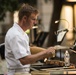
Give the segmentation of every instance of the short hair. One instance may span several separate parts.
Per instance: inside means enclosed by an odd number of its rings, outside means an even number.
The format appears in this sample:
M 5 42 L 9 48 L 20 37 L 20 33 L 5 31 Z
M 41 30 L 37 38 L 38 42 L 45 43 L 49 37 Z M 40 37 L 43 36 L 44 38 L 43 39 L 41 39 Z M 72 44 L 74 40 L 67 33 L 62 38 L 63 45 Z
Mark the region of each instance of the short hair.
M 32 13 L 37 14 L 38 14 L 38 10 L 30 5 L 28 4 L 23 4 L 19 10 L 18 16 L 20 21 L 23 17 L 24 16 L 25 16 L 29 17 Z

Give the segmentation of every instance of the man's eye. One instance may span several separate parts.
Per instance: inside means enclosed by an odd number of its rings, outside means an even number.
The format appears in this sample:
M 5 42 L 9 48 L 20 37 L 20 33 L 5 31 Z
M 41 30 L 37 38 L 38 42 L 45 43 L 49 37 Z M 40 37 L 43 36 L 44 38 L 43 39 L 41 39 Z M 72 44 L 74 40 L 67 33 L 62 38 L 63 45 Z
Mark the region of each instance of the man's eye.
M 38 19 L 31 19 L 35 21 Z

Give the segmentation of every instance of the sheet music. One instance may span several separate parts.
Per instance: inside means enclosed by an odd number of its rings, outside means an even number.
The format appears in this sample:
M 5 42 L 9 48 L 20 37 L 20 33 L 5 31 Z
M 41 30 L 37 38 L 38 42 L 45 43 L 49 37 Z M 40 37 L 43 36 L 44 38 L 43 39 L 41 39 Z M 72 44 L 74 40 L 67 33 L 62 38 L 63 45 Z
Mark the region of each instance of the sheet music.
M 62 41 L 63 38 L 66 32 L 67 31 L 63 31 L 59 33 L 58 32 L 57 41 L 58 42 Z

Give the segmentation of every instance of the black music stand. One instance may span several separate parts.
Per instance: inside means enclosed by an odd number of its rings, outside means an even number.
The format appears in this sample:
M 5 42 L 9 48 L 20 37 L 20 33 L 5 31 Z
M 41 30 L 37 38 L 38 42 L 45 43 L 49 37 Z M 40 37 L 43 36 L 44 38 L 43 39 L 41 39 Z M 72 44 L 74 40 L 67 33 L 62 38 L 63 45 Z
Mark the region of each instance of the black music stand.
M 68 31 L 68 29 L 65 29 L 57 31 L 57 45 L 61 45 L 61 44 L 63 41 Z M 60 50 L 60 61 L 61 59 L 61 48 Z

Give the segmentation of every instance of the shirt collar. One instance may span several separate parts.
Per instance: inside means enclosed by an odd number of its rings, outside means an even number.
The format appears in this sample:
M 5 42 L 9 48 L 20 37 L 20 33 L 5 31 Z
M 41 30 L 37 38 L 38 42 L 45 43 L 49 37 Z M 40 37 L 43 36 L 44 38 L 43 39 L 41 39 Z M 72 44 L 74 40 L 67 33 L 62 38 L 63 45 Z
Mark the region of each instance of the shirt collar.
M 18 31 L 22 33 L 22 34 L 26 34 L 25 33 L 22 28 L 17 24 L 19 23 L 14 23 L 14 25 L 13 26 L 18 29 Z

